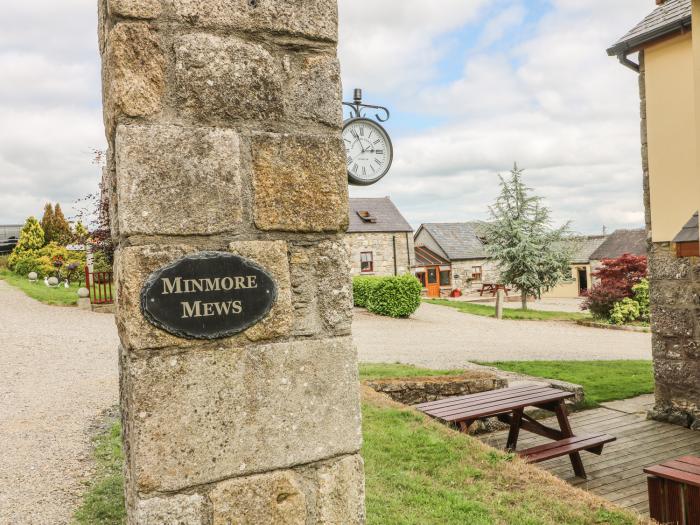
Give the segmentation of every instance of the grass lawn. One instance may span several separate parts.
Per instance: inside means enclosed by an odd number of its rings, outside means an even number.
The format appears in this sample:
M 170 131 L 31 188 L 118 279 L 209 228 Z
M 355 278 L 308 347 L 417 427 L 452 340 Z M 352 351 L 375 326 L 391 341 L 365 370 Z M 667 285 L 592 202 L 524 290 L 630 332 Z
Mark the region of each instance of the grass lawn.
M 6 269 L 0 269 L 0 278 L 9 284 L 21 290 L 30 297 L 46 304 L 55 305 L 68 306 L 77 305 L 77 291 L 79 287 L 77 283 L 73 283 L 68 289 L 62 285 L 56 288 L 47 287 L 42 280 L 32 283 L 25 277 L 20 276 Z
M 76 512 L 75 519 L 78 525 L 122 524 L 125 517 L 125 506 L 123 490 L 123 476 L 122 472 L 123 458 L 120 434 L 121 428 L 119 422 L 113 422 L 106 431 L 96 437 L 94 455 L 97 465 L 97 475 L 92 481 L 80 507 Z
M 459 375 L 463 373 L 463 370 L 439 370 L 422 368 L 411 365 L 407 365 L 398 363 L 392 364 L 387 364 L 361 363 L 359 367 L 361 380 L 369 380 L 399 378 L 418 377 L 424 377 L 446 375 Z
M 534 467 L 525 464 L 517 458 L 490 448 L 473 438 L 453 431 L 365 387 L 363 391 L 363 428 L 364 442 L 362 453 L 365 461 L 367 520 L 368 525 L 516 525 L 590 525 L 594 524 L 625 525 L 649 523 L 634 515 L 615 508 L 610 504 L 592 495 L 578 490 Z M 119 423 L 115 424 L 97 439 L 98 476 L 90 486 L 76 517 L 78 524 L 120 525 L 124 517 L 121 465 L 123 461 L 119 440 Z M 387 365 L 388 376 L 380 376 L 380 365 L 364 365 L 363 377 L 390 377 L 399 369 L 394 365 Z M 425 370 L 409 367 L 417 374 L 425 375 Z
M 513 320 L 554 320 L 571 321 L 592 319 L 590 314 L 582 312 L 555 312 L 532 310 L 523 310 L 519 308 L 504 308 L 503 313 L 503 318 Z M 468 314 L 490 317 L 495 317 L 495 306 L 461 301 L 453 301 L 442 299 L 423 299 L 427 303 L 451 307 Z
M 585 393 L 585 408 L 592 408 L 598 406 L 602 402 L 631 398 L 643 394 L 653 393 L 654 387 L 652 361 L 645 361 L 620 360 L 618 361 L 523 361 L 478 363 L 505 370 L 535 376 L 566 381 L 582 385 Z

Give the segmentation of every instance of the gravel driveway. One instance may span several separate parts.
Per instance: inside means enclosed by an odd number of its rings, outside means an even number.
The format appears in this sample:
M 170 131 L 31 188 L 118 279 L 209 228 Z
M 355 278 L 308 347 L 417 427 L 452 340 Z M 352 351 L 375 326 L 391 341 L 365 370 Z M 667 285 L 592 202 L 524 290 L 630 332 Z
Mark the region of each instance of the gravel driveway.
M 118 402 L 117 359 L 118 340 L 113 316 L 83 311 L 76 308 L 47 306 L 29 298 L 0 280 L 0 453 L 0 524 L 25 525 L 56 525 L 68 523 L 85 488 L 82 482 L 89 478 L 92 469 L 90 425 L 107 409 Z
M 360 362 L 398 362 L 436 368 L 460 367 L 470 361 L 519 360 L 582 360 L 651 359 L 651 334 L 583 327 L 567 322 L 497 320 L 463 313 L 449 307 L 423 303 L 411 319 L 393 319 L 374 315 L 356 308 L 353 326 L 354 339 L 358 347 Z

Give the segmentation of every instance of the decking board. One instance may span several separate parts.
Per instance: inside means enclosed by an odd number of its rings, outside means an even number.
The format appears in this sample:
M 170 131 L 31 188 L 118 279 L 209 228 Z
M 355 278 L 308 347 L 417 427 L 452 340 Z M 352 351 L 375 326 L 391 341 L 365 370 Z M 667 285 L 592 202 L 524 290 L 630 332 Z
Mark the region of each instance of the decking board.
M 700 432 L 646 419 L 645 414 L 632 414 L 606 408 L 600 408 L 569 415 L 574 433 L 579 435 L 607 433 L 618 438 L 616 442 L 606 445 L 601 456 L 582 453 L 583 461 L 590 479 L 584 480 L 574 476 L 568 456 L 541 463 L 537 465 L 574 485 L 614 502 L 618 505 L 635 511 L 645 516 L 649 516 L 646 477 L 643 468 L 686 455 L 700 456 Z M 547 439 L 521 430 L 518 446 L 519 450 L 546 443 Z M 479 436 L 482 441 L 497 448 L 503 448 L 507 440 L 507 430 Z M 542 420 L 543 424 L 557 428 L 556 417 Z

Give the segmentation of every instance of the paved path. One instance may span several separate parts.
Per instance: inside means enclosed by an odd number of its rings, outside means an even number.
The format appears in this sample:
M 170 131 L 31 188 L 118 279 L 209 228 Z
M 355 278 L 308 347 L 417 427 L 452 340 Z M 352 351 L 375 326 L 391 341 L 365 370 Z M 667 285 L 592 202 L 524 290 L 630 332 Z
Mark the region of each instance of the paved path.
M 82 311 L 75 308 L 51 307 L 33 300 L 0 280 L 0 524 L 25 525 L 58 525 L 68 523 L 84 489 L 83 481 L 89 478 L 92 467 L 90 426 L 104 410 L 114 405 L 118 399 L 117 372 L 117 335 L 113 316 Z
M 363 310 L 356 309 L 353 330 L 361 362 L 398 362 L 436 368 L 459 367 L 470 361 L 519 360 L 576 360 L 651 359 L 651 334 L 583 327 L 567 322 L 497 320 L 463 313 L 452 308 L 424 303 L 411 319 L 392 319 L 373 315 Z

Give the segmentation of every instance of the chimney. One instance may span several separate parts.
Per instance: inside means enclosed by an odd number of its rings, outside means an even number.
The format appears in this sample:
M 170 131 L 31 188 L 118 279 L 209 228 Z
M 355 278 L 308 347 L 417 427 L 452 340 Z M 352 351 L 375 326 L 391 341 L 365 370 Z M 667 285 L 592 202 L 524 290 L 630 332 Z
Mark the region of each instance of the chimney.
M 664 4 L 666 0 L 656 0 L 656 4 L 659 5 L 660 5 Z

